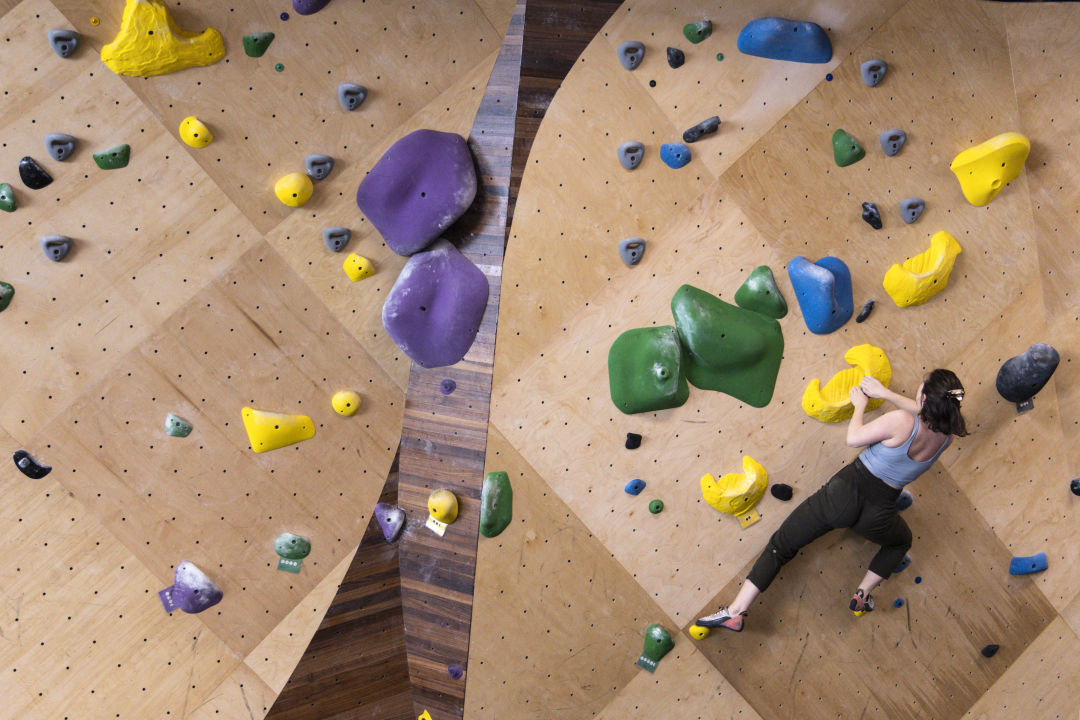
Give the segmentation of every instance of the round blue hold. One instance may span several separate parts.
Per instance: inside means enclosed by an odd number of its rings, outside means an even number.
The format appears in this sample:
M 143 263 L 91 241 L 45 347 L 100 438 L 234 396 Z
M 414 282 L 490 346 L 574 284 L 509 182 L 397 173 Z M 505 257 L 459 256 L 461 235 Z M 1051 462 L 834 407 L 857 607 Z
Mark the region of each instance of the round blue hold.
M 627 483 L 624 489 L 625 492 L 631 495 L 639 495 L 646 486 L 646 483 L 640 479 L 634 479 Z
M 690 148 L 685 143 L 663 143 L 660 152 L 661 159 L 665 164 L 674 169 L 679 169 L 685 166 L 691 161 L 692 157 Z
M 827 73 L 825 77 L 826 81 L 832 82 L 833 78 L 833 74 L 831 73 Z
M 280 19 L 283 21 L 286 21 L 290 18 L 289 13 L 283 11 L 280 15 Z
M 915 579 L 915 583 L 919 585 L 922 581 L 922 577 L 921 576 L 917 576 Z
M 901 598 L 897 598 L 894 602 L 893 604 L 895 608 L 900 608 L 904 606 L 904 602 L 906 602 Z

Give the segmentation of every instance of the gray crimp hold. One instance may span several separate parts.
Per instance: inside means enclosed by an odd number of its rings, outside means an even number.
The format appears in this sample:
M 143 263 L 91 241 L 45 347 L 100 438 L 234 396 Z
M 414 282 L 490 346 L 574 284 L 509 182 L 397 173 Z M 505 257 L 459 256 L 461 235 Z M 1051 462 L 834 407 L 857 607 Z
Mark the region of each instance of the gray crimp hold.
M 887 70 L 887 63 L 879 59 L 872 59 L 861 64 L 861 72 L 862 78 L 866 85 L 870 87 L 875 87 L 882 81 L 886 74 Z
M 883 150 L 887 156 L 894 156 L 898 154 L 906 142 L 906 133 L 898 129 L 892 129 L 884 131 L 880 135 L 880 143 Z
M 327 177 L 334 167 L 334 159 L 330 156 L 319 154 L 313 154 L 307 156 L 305 160 L 305 166 L 306 172 L 313 180 L 321 180 Z
M 16 466 L 24 475 L 32 479 L 40 479 L 51 473 L 52 467 L 38 463 L 27 451 L 19 449 L 13 453 L 13 459 Z
M 62 58 L 69 58 L 74 52 L 78 46 L 81 37 L 79 33 L 73 30 L 61 30 L 51 30 L 48 35 L 50 45 L 56 54 Z
M 875 305 L 876 301 L 873 299 L 868 299 L 865 303 L 856 318 L 856 323 L 862 323 L 869 317 Z
M 345 248 L 351 238 L 351 232 L 349 229 L 340 227 L 331 227 L 323 230 L 323 238 L 324 242 L 329 249 L 334 252 L 339 252 Z
M 619 243 L 618 247 L 620 256 L 626 265 L 631 266 L 638 264 L 642 258 L 646 249 L 646 241 L 641 238 L 627 238 Z
M 925 203 L 923 199 L 919 198 L 908 198 L 900 202 L 900 213 L 904 222 L 910 224 L 915 222 L 922 214 L 925 208 Z
M 359 108 L 364 102 L 367 96 L 368 92 L 367 88 L 361 85 L 350 83 L 341 83 L 338 88 L 338 97 L 340 105 L 347 111 L 353 111 Z
M 192 424 L 183 419 L 171 413 L 168 413 L 164 423 L 164 428 L 167 435 L 181 438 L 186 437 L 191 433 L 193 428 Z
M 640 65 L 645 53 L 645 48 L 644 44 L 638 41 L 628 41 L 619 45 L 617 50 L 618 58 L 623 67 L 629 70 L 633 70 Z
M 72 246 L 72 240 L 66 236 L 58 235 L 49 235 L 41 238 L 40 242 L 42 250 L 49 259 L 58 262 L 64 259 L 70 251 Z
M 671 68 L 676 69 L 685 64 L 685 53 L 680 49 L 673 47 L 668 47 L 666 50 L 667 62 Z
M 718 116 L 713 116 L 684 131 L 682 136 L 685 143 L 693 143 L 701 139 L 703 136 L 717 132 L 720 124 L 720 120 Z
M 642 142 L 636 141 L 629 141 L 622 144 L 618 147 L 617 153 L 620 164 L 627 170 L 633 170 L 641 163 L 644 153 L 644 146 Z
M 45 141 L 45 145 L 48 152 L 53 159 L 61 162 L 70 158 L 73 154 L 77 145 L 77 140 L 73 136 L 62 133 L 51 133 L 46 136 Z

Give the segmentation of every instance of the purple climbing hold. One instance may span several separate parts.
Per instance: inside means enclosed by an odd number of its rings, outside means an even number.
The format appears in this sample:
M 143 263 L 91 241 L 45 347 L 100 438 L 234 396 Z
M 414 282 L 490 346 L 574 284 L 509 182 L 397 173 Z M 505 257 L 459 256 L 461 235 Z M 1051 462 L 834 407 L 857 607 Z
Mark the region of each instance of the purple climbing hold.
M 387 150 L 360 184 L 357 193 L 357 203 L 360 209 L 382 235 L 388 247 L 398 254 L 407 256 L 425 248 L 468 209 L 476 195 L 477 179 L 472 156 L 464 139 L 457 134 L 428 130 L 417 130 L 398 140 Z
M 290 18 L 289 13 L 285 12 L 282 12 L 279 17 L 282 21 L 286 21 Z
M 174 578 L 174 585 L 161 591 L 159 596 L 167 612 L 179 609 L 186 613 L 194 614 L 210 608 L 220 602 L 223 596 L 222 590 L 217 586 L 198 568 L 192 563 L 185 561 L 176 567 Z
M 440 392 L 445 395 L 453 393 L 456 388 L 456 382 L 452 379 L 443 379 L 440 384 Z
M 389 543 L 396 540 L 404 526 L 405 522 L 405 511 L 399 507 L 385 503 L 376 503 L 374 513 L 385 539 Z
M 293 10 L 302 15 L 310 15 L 315 13 L 324 8 L 331 0 L 292 0 Z
M 454 664 L 448 665 L 448 672 L 450 677 L 454 680 L 459 680 L 463 676 L 464 670 L 460 665 Z
M 460 361 L 471 347 L 477 333 L 487 304 L 489 292 L 488 280 L 481 270 L 448 241 L 439 239 L 430 249 L 413 255 L 406 263 L 385 301 L 382 312 L 383 324 L 393 341 L 417 364 L 428 368 L 452 365 Z

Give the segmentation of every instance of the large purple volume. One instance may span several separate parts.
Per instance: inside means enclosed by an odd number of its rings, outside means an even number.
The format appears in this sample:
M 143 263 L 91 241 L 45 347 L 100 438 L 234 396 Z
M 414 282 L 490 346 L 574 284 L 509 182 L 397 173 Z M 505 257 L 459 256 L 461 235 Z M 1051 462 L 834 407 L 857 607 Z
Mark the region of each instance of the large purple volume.
M 413 361 L 427 368 L 453 365 L 462 359 L 473 343 L 487 304 L 489 287 L 486 275 L 447 240 L 439 240 L 430 249 L 413 255 L 404 266 L 383 307 L 382 321 L 391 338 Z
M 298 14 L 305 15 L 309 15 L 317 12 L 329 4 L 330 0 L 293 0 L 293 8 Z
M 398 254 L 407 256 L 424 249 L 467 210 L 476 195 L 477 181 L 473 158 L 464 139 L 457 134 L 428 130 L 417 130 L 398 140 L 387 150 L 360 184 L 357 193 L 357 203 L 360 209 L 382 235 L 388 247 Z

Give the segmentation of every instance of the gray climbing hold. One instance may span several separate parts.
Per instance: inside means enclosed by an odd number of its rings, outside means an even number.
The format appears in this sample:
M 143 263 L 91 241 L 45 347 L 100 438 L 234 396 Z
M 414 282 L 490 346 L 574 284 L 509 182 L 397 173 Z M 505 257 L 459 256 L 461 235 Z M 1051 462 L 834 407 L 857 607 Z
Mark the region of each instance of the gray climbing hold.
M 921 215 L 925 208 L 925 203 L 923 199 L 919 198 L 907 198 L 900 202 L 900 213 L 904 222 L 910 224 L 915 222 Z
M 28 188 L 36 190 L 41 189 L 49 185 L 54 180 L 31 156 L 25 156 L 21 160 L 18 167 L 21 179 Z
M 331 227 L 323 230 L 323 238 L 324 242 L 329 249 L 334 252 L 339 252 L 345 248 L 351 238 L 351 232 L 349 229 L 340 227 Z
M 1054 347 L 1044 343 L 1035 343 L 1022 354 L 1009 359 L 1001 366 L 996 379 L 996 389 L 1005 399 L 1018 405 L 1018 410 L 1030 409 L 1031 405 L 1029 401 L 1039 392 L 1048 381 L 1058 366 L 1061 357 Z
M 644 144 L 638 141 L 629 141 L 622 144 L 618 147 L 617 153 L 619 161 L 625 169 L 632 170 L 638 166 L 643 158 L 644 152 Z
M 898 129 L 885 130 L 880 135 L 880 143 L 883 150 L 887 156 L 894 156 L 899 153 L 906 141 L 906 133 Z
M 171 413 L 168 413 L 165 420 L 164 427 L 166 434 L 173 437 L 186 437 L 191 433 L 193 428 L 192 424 L 181 418 Z
M 368 92 L 367 88 L 361 85 L 350 83 L 341 83 L 338 88 L 338 98 L 341 105 L 346 111 L 352 111 L 358 109 L 366 99 Z
M 64 259 L 70 251 L 72 246 L 72 240 L 66 236 L 58 235 L 49 235 L 41 238 L 40 243 L 43 251 L 49 259 L 58 262 Z
M 306 173 L 314 180 L 321 180 L 328 176 L 334 167 L 334 159 L 330 156 L 319 154 L 313 154 L 307 156 L 305 160 Z
M 869 224 L 875 229 L 882 229 L 882 222 L 880 212 L 876 205 L 871 202 L 863 202 L 861 215 L 863 220 Z
M 674 69 L 681 67 L 685 62 L 685 55 L 683 51 L 677 48 L 672 47 L 668 47 L 666 51 L 668 65 Z
M 876 301 L 873 299 L 868 299 L 855 319 L 857 323 L 862 323 L 869 317 L 875 305 Z
M 640 41 L 627 41 L 618 46 L 617 52 L 620 63 L 628 70 L 633 70 L 640 65 L 645 53 L 645 46 Z
M 16 466 L 23 474 L 32 479 L 40 479 L 51 473 L 52 467 L 40 464 L 26 451 L 21 449 L 13 452 L 13 459 Z
M 56 54 L 62 58 L 68 58 L 73 54 L 79 44 L 80 34 L 73 30 L 51 30 L 48 35 L 50 45 Z
M 875 87 L 882 81 L 887 71 L 887 63 L 879 59 L 872 59 L 861 64 L 861 75 L 866 85 L 870 87 Z
M 61 162 L 66 160 L 73 154 L 77 144 L 77 140 L 73 136 L 62 133 L 51 133 L 46 136 L 45 141 L 45 145 L 48 152 L 54 159 Z
M 629 267 L 635 265 L 640 261 L 644 254 L 646 247 L 646 241 L 641 238 L 629 238 L 620 242 L 618 247 L 621 258 Z
M 719 116 L 713 116 L 684 131 L 682 136 L 685 143 L 693 143 L 700 139 L 705 135 L 717 132 L 720 122 Z

